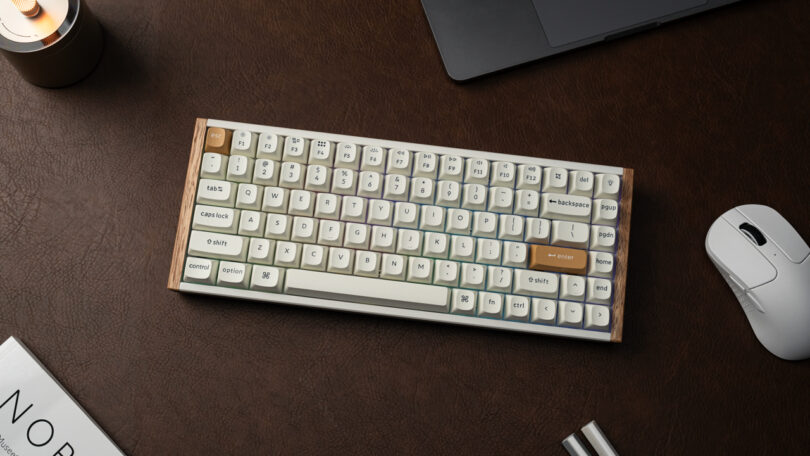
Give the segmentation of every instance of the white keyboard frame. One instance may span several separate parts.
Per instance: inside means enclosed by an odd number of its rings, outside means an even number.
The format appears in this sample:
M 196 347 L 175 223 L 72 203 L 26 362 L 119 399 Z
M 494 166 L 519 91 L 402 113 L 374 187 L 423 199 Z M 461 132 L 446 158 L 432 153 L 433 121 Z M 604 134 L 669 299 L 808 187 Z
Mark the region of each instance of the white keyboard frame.
M 196 122 L 173 255 L 168 288 L 178 291 L 326 309 L 437 322 L 600 341 L 621 342 L 624 310 L 631 207 L 632 203 L 633 169 L 539 158 L 385 140 L 218 120 L 198 118 Z M 611 331 L 609 332 L 461 315 L 414 310 L 342 301 L 323 299 L 182 282 L 182 275 L 187 255 L 188 241 L 207 127 L 219 127 L 232 130 L 242 129 L 254 132 L 269 132 L 284 136 L 296 136 L 362 145 L 375 145 L 386 148 L 395 148 L 461 156 L 467 158 L 481 158 L 493 161 L 509 161 L 519 164 L 528 164 L 619 175 L 623 178 L 619 205 L 620 211 L 617 230 L 616 271 L 613 281 L 614 298 L 611 310 Z

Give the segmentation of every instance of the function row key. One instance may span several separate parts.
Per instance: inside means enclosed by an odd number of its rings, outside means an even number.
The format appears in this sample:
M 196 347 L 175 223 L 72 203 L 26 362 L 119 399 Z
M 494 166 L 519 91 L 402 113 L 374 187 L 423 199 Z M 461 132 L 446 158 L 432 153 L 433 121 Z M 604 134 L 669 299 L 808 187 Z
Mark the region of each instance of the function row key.
M 547 193 L 561 193 L 598 198 L 618 199 L 621 178 L 611 174 L 594 174 L 590 172 L 532 165 L 516 165 L 510 162 L 471 158 L 425 152 L 413 152 L 397 148 L 387 149 L 374 145 L 359 146 L 352 143 L 341 142 L 337 144 L 327 140 L 312 140 L 302 137 L 285 137 L 270 133 L 255 134 L 245 130 L 232 131 L 212 126 L 207 132 L 205 151 L 217 153 L 296 162 L 303 164 L 313 164 L 410 176 L 470 183 L 540 191 Z M 230 151 L 226 143 L 230 139 Z

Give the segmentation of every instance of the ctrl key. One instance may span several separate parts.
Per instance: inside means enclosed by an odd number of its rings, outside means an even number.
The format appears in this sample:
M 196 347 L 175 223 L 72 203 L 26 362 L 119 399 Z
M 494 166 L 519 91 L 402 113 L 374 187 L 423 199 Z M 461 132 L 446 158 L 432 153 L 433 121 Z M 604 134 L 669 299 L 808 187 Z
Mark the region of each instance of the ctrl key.
M 219 261 L 201 258 L 189 257 L 188 256 L 185 267 L 183 281 L 187 282 L 213 285 L 216 279 L 218 262 Z

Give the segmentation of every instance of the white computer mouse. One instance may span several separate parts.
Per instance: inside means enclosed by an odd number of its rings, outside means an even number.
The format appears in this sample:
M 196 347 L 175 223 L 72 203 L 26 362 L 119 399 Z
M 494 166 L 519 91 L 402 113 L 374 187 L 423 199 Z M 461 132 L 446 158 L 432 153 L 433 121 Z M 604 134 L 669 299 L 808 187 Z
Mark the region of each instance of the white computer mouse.
M 790 224 L 774 209 L 761 205 L 742 205 L 728 211 L 715 221 L 709 230 L 705 243 L 708 254 L 730 286 L 741 305 L 757 338 L 765 348 L 778 357 L 788 360 L 798 360 L 810 358 L 810 247 Z

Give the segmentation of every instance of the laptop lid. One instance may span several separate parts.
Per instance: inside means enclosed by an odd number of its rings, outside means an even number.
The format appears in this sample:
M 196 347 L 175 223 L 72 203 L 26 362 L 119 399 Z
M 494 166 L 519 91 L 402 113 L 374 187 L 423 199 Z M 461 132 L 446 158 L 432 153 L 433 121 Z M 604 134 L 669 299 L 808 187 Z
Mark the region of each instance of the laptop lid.
M 654 27 L 662 23 L 737 1 L 730 0 L 421 0 L 447 72 L 453 80 L 462 81 L 611 38 Z

